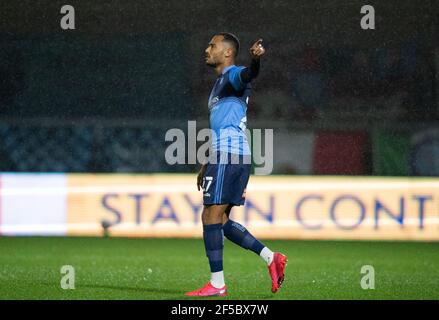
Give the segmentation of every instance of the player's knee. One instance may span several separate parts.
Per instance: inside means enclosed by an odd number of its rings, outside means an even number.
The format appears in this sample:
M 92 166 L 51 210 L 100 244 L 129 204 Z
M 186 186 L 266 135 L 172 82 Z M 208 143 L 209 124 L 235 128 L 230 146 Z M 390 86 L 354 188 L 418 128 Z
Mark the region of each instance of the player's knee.
M 203 224 L 212 224 L 221 223 L 222 221 L 223 211 L 220 210 L 214 206 L 209 206 L 211 207 L 205 207 L 202 214 L 202 220 Z
M 202 215 L 201 216 L 203 224 L 207 224 L 209 221 L 210 216 L 209 215 L 210 212 L 209 207 L 207 207 L 205 206 L 202 212 Z

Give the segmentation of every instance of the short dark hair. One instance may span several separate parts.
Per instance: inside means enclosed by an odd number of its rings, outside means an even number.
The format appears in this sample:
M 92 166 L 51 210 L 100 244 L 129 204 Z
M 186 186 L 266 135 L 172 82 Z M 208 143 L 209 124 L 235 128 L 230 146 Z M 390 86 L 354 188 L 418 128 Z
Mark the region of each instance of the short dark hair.
M 235 51 L 235 55 L 233 56 L 237 57 L 239 52 L 240 47 L 240 43 L 239 40 L 234 34 L 226 32 L 221 32 L 216 35 L 220 35 L 223 36 L 223 41 L 229 42 L 233 47 Z

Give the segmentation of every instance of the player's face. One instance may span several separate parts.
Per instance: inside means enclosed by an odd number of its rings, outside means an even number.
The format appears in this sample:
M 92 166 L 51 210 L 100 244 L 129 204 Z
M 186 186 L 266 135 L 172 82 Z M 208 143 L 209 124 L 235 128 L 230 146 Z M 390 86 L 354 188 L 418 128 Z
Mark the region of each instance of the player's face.
M 208 47 L 206 48 L 205 53 L 206 64 L 214 67 L 220 64 L 224 63 L 225 57 L 225 56 L 224 52 L 227 48 L 222 40 L 223 40 L 223 36 L 219 35 L 213 37 L 209 43 Z

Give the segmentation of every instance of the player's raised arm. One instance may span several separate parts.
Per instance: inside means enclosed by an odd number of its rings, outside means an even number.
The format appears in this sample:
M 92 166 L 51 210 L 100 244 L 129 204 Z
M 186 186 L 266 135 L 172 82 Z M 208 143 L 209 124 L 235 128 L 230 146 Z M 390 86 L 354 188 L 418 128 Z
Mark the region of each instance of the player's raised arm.
M 265 53 L 265 49 L 262 44 L 263 40 L 259 39 L 254 43 L 250 49 L 250 52 L 252 59 L 250 66 L 242 70 L 241 75 L 241 79 L 243 83 L 247 83 L 249 82 L 258 76 L 260 67 L 260 59 Z

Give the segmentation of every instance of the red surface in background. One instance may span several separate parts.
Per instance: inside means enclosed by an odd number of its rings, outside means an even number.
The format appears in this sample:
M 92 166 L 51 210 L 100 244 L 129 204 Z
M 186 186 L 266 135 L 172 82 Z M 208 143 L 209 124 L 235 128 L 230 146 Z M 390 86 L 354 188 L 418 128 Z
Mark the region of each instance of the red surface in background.
M 320 132 L 316 136 L 313 159 L 313 170 L 314 174 L 336 174 L 361 175 L 366 173 L 365 160 L 367 141 L 367 134 L 354 132 Z

